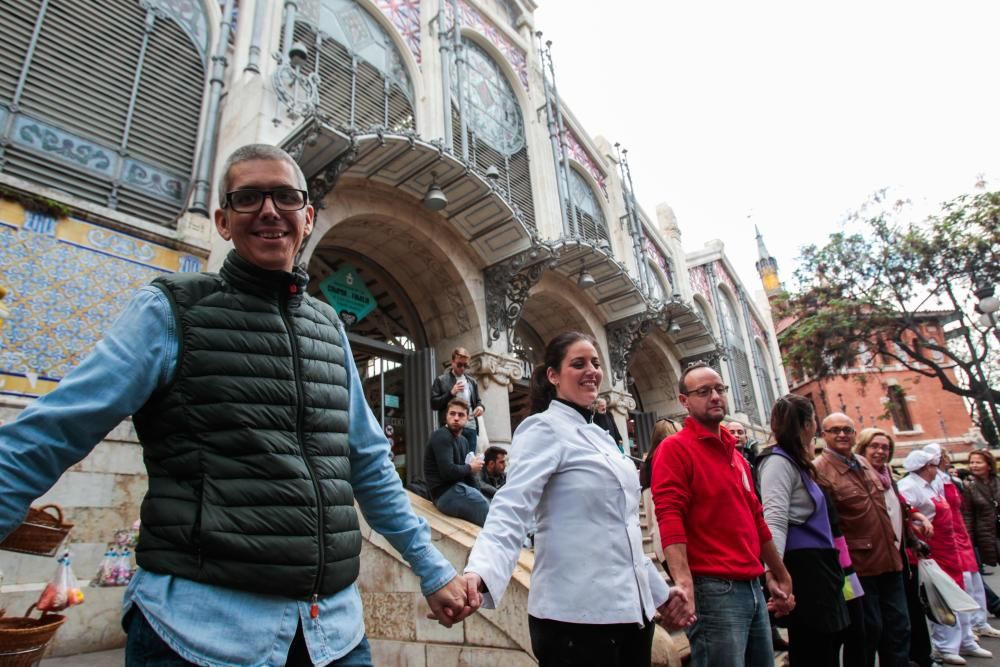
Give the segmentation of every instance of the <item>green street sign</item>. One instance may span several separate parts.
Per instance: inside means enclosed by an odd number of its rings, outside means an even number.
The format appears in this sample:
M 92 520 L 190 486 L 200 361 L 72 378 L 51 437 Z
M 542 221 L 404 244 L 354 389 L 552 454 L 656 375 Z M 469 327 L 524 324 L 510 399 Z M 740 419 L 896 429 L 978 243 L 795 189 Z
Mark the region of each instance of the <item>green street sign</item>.
M 327 300 L 334 308 L 346 325 L 350 326 L 363 319 L 375 309 L 377 304 L 375 299 L 358 274 L 357 269 L 350 265 L 345 263 L 335 272 L 320 282 L 320 288 Z

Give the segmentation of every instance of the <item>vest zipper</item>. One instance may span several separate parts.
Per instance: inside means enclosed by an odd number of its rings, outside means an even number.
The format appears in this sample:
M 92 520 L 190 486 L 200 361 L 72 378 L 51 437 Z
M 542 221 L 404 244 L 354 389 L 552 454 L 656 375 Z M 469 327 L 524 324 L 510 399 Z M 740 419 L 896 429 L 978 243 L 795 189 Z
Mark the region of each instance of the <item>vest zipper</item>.
M 303 434 L 304 410 L 304 394 L 300 370 L 300 358 L 297 340 L 290 320 L 287 313 L 288 303 L 288 294 L 282 293 L 279 303 L 281 316 L 288 332 L 291 346 L 294 378 L 296 390 L 297 403 L 296 412 L 296 436 L 300 451 L 314 487 L 316 496 L 317 516 L 317 535 L 319 543 L 319 557 L 318 568 L 313 593 L 310 600 L 310 617 L 315 620 L 319 615 L 318 597 L 325 567 L 325 530 L 324 509 L 320 485 L 314 468 L 305 450 Z

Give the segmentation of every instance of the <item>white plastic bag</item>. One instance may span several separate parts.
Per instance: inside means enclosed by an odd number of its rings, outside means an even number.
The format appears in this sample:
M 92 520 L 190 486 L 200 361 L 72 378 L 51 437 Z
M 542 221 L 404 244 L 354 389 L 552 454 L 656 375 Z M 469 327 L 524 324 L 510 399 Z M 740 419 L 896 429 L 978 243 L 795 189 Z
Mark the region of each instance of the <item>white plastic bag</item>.
M 919 583 L 923 591 L 924 602 L 929 616 L 937 623 L 945 625 L 954 625 L 956 621 L 955 612 L 971 612 L 979 609 L 979 604 L 961 588 L 954 579 L 947 575 L 933 559 L 921 559 L 918 564 L 919 578 Z

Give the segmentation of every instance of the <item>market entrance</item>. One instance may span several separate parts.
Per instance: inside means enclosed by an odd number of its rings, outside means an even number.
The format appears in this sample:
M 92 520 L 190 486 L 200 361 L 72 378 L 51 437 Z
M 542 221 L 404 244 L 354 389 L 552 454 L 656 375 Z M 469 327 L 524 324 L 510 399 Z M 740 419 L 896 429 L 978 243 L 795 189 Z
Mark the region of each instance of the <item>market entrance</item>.
M 401 287 L 387 271 L 366 257 L 345 248 L 320 246 L 309 259 L 310 293 L 334 307 L 345 326 L 366 401 L 391 444 L 394 464 L 403 481 L 408 484 L 422 477 L 423 449 L 433 426 L 430 408 L 429 391 L 433 377 L 434 353 L 427 345 L 424 332 L 412 303 Z

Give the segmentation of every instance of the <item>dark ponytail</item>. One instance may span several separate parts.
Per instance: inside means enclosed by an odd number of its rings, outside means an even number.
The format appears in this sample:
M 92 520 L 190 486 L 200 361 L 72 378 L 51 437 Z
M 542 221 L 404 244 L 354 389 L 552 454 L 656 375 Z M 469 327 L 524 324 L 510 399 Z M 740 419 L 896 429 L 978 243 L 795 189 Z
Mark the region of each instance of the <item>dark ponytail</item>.
M 551 402 L 556 396 L 556 388 L 548 379 L 546 371 L 550 368 L 559 370 L 569 348 L 578 341 L 583 340 L 591 343 L 596 349 L 597 345 L 594 338 L 586 334 L 576 331 L 567 331 L 556 336 L 546 345 L 544 364 L 537 366 L 532 373 L 529 387 L 530 411 L 531 415 L 546 411 Z
M 795 394 L 788 394 L 778 399 L 772 409 L 770 424 L 774 440 L 795 460 L 799 467 L 807 471 L 815 481 L 817 473 L 812 463 L 813 455 L 811 443 L 802 442 L 802 433 L 807 423 L 815 420 L 815 414 L 813 406 L 809 399 Z

